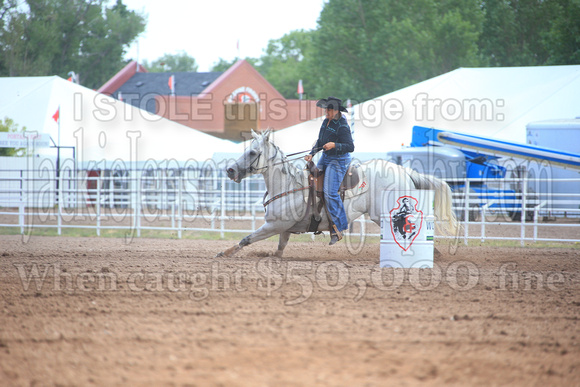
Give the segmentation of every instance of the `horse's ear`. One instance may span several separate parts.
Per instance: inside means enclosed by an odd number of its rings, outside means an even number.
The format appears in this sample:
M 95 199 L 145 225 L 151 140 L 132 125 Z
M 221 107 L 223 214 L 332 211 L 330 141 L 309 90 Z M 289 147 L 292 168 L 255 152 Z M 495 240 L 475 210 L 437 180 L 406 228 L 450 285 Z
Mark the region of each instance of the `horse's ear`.
M 263 136 L 267 142 L 268 140 L 269 142 L 269 137 L 271 133 L 271 129 L 269 127 L 267 130 L 263 132 Z
M 252 129 L 251 128 L 251 133 L 253 137 L 253 138 L 257 140 L 259 137 L 257 133 Z

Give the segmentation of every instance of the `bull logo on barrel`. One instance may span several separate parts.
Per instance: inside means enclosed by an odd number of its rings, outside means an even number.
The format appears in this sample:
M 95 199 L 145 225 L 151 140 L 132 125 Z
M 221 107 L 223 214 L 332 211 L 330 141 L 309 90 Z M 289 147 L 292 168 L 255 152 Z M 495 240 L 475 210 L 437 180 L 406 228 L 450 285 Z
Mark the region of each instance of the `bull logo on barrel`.
M 394 239 L 398 246 L 402 248 L 405 252 L 409 249 L 421 230 L 423 219 L 423 212 L 417 209 L 418 204 L 418 200 L 411 196 L 402 196 L 397 199 L 397 206 L 390 211 L 390 217 L 391 231 Z

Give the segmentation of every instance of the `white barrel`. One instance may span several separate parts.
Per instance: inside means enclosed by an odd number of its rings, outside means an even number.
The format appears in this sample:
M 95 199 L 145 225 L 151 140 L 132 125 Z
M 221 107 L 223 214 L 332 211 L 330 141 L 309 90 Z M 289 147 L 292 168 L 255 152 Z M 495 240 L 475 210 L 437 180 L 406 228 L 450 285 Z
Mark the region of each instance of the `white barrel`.
M 382 193 L 381 221 L 380 267 L 413 268 L 433 268 L 434 240 L 434 190 L 389 190 Z

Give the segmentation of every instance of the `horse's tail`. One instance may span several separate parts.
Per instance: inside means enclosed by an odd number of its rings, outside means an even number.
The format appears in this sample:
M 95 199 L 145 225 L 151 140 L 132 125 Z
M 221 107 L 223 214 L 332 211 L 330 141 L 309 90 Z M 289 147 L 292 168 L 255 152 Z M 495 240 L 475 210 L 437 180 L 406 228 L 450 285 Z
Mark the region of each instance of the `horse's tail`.
M 457 235 L 459 224 L 452 208 L 452 193 L 448 184 L 444 181 L 436 177 L 422 174 L 407 167 L 406 171 L 412 180 L 416 189 L 433 190 L 435 191 L 434 203 L 435 211 L 435 216 L 438 221 L 436 224 L 436 229 L 448 235 Z

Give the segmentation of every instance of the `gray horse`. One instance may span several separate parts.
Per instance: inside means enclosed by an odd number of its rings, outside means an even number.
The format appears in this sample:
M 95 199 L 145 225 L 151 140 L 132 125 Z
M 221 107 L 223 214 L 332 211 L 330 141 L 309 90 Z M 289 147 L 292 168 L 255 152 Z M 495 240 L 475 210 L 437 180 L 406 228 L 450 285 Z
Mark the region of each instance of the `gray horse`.
M 307 199 L 308 189 L 308 178 L 307 171 L 300 169 L 289 162 L 283 152 L 270 139 L 271 131 L 267 130 L 259 135 L 252 130 L 253 140 L 239 159 L 227 166 L 226 171 L 229 178 L 238 183 L 247 176 L 255 174 L 263 175 L 270 200 L 266 203 L 265 224 L 254 232 L 244 238 L 236 245 L 217 255 L 219 256 L 230 256 L 250 244 L 279 234 L 279 244 L 274 256 L 281 257 L 292 233 L 306 233 L 310 222 Z M 404 190 L 419 189 L 435 191 L 435 213 L 437 231 L 454 236 L 459 226 L 452 209 L 451 191 L 447 183 L 434 177 L 421 174 L 417 172 L 383 160 L 372 160 L 361 165 L 365 178 L 365 188 L 346 196 L 344 203 L 349 223 L 364 214 L 369 214 L 371 220 L 380 226 L 381 204 L 382 193 L 386 190 Z M 323 211 L 318 230 L 327 231 L 331 228 L 327 213 Z

